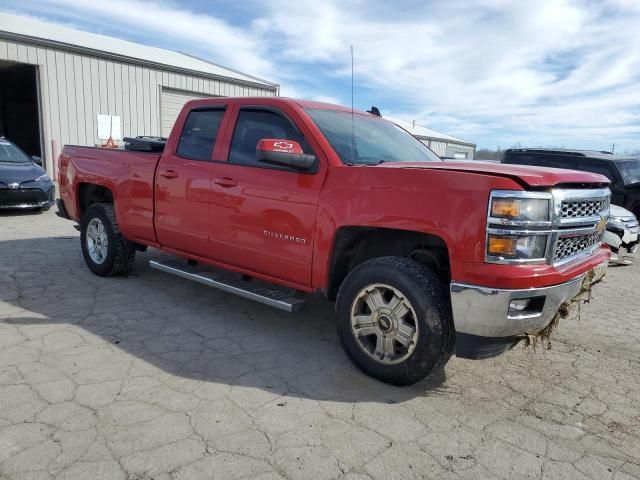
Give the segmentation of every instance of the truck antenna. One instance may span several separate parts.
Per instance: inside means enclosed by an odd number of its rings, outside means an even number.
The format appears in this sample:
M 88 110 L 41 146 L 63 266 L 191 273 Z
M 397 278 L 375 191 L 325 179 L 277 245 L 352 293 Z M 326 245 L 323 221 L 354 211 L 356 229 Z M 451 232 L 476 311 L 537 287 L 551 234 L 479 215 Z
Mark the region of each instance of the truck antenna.
M 352 114 L 353 116 L 354 108 L 354 49 L 353 45 L 350 46 L 351 56 L 351 106 Z
M 353 45 L 350 45 L 351 59 L 351 121 L 351 140 L 350 144 L 351 150 L 351 156 L 350 160 L 352 163 L 355 159 L 355 148 L 354 117 L 354 49 Z

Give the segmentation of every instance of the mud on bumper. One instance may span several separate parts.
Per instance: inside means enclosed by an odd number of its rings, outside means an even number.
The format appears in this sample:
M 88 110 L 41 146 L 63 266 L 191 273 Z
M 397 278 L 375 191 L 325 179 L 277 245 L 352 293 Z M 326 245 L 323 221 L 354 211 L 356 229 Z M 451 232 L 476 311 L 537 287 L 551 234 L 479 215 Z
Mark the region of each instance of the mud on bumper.
M 456 331 L 456 356 L 463 358 L 481 359 L 496 356 L 513 347 L 526 335 L 534 335 L 540 332 L 550 323 L 562 304 L 576 296 L 580 291 L 583 281 L 589 272 L 585 273 L 565 283 L 548 287 L 525 289 L 502 289 L 452 282 L 450 287 L 452 309 Z M 594 274 L 589 277 L 590 283 L 595 283 L 604 276 L 607 266 L 605 261 L 593 269 Z

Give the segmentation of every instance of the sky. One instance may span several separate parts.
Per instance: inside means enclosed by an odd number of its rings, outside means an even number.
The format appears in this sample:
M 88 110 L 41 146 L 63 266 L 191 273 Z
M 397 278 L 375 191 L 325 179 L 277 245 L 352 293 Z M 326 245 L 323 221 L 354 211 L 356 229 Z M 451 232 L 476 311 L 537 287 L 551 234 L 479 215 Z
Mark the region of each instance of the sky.
M 281 95 L 350 105 L 351 101 L 351 44 L 354 50 L 355 107 L 363 110 L 376 105 L 384 115 L 410 121 L 477 143 L 479 148 L 507 148 L 513 146 L 582 148 L 623 152 L 640 151 L 640 0 L 392 0 L 215 0 L 119 0 L 99 1 L 77 0 L 0 0 L 1 10 L 158 47 L 181 51 L 281 84 Z

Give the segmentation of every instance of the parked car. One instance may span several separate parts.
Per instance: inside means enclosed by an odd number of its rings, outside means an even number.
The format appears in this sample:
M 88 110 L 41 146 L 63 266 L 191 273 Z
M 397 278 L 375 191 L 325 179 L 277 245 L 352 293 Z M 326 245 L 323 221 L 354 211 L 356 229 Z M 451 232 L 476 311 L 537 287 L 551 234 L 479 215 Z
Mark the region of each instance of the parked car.
M 21 209 L 25 208 L 47 210 L 54 204 L 55 188 L 53 183 L 42 167 L 37 163 L 38 159 L 30 157 L 13 143 L 4 137 L 0 137 L 0 209 Z
M 155 247 L 183 260 L 150 260 L 151 267 L 291 312 L 303 307 L 305 293 L 319 291 L 336 303 L 336 322 L 339 338 L 350 359 L 367 374 L 392 384 L 407 385 L 438 372 L 454 352 L 465 359 L 496 356 L 523 340 L 544 333 L 562 306 L 605 274 L 610 251 L 600 243 L 609 213 L 608 179 L 598 174 L 475 162 L 445 162 L 407 132 L 380 117 L 341 106 L 292 99 L 259 97 L 190 100 L 183 108 L 166 143 L 161 139 L 127 139 L 129 151 L 64 146 L 59 162 L 60 214 L 79 223 L 81 246 L 88 269 L 100 276 L 123 275 L 131 269 L 136 251 Z
M 611 205 L 610 218 L 607 225 L 603 240 L 612 249 L 612 255 L 610 259 L 610 264 L 628 265 L 632 263 L 630 257 L 637 252 L 640 242 L 640 223 L 633 213 L 619 206 Z
M 586 171 L 602 174 L 610 180 L 610 188 L 612 192 L 612 204 L 620 206 L 632 212 L 636 217 L 640 218 L 640 158 L 615 155 L 609 152 L 603 151 L 573 150 L 533 149 L 510 149 L 505 152 L 502 163 L 550 167 Z

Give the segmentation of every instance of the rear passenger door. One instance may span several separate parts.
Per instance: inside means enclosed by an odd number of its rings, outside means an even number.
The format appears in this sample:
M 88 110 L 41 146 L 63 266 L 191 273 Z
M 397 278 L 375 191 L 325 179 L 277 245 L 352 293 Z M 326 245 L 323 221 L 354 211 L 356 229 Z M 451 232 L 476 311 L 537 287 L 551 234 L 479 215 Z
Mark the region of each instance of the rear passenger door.
M 225 112 L 225 107 L 196 107 L 188 113 L 178 141 L 173 150 L 164 153 L 158 165 L 156 173 L 155 210 L 156 235 L 162 247 L 206 257 L 210 251 L 209 232 L 211 182 L 214 163 L 213 158 L 216 141 Z
M 302 285 L 310 285 L 314 234 L 319 196 L 326 169 L 326 159 L 318 157 L 319 149 L 309 144 L 304 134 L 284 111 L 271 107 L 255 107 L 239 108 L 232 133 L 227 161 L 215 165 L 212 193 L 212 216 L 210 236 L 214 244 L 215 255 L 226 264 L 266 275 L 273 278 Z M 258 162 L 256 158 L 256 148 L 258 141 L 265 138 L 286 139 L 299 142 L 305 153 L 317 155 L 319 168 L 315 173 L 303 172 Z

